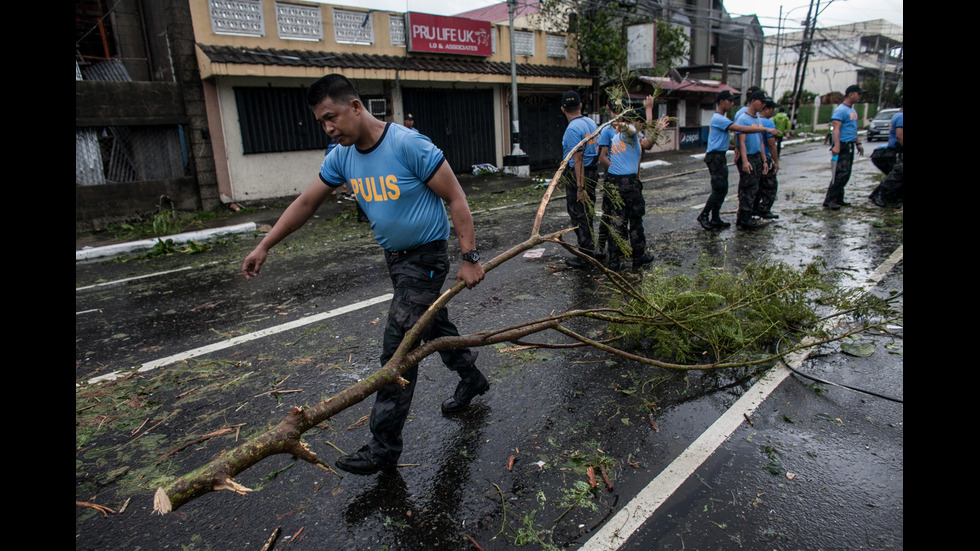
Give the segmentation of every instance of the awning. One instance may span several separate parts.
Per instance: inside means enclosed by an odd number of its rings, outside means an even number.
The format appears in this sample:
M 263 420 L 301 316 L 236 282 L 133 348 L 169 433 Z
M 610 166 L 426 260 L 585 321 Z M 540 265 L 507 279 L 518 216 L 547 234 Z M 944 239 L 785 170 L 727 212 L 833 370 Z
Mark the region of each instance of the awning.
M 675 92 L 683 91 L 690 92 L 712 94 L 716 94 L 722 91 L 727 90 L 736 95 L 740 95 L 740 91 L 730 86 L 719 81 L 709 80 L 702 80 L 686 78 L 681 81 L 674 80 L 673 78 L 667 77 L 639 76 L 638 79 L 666 91 Z

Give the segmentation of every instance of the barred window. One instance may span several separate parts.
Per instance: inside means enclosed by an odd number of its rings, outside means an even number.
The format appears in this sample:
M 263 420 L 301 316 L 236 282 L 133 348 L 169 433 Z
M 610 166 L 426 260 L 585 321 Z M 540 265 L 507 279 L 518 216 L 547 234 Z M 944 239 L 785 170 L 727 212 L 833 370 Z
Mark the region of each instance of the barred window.
M 213 32 L 217 34 L 224 34 L 261 37 L 265 35 L 264 23 L 261 0 L 209 0 L 209 8 Z
M 314 118 L 306 102 L 307 88 L 234 87 L 244 154 L 273 152 L 296 151 L 315 149 L 325 149 L 329 142 L 329 138 Z
M 374 44 L 373 21 L 370 12 L 363 12 L 344 10 L 333 8 L 334 20 L 334 36 L 336 43 L 369 45 Z
M 556 35 L 548 34 L 546 37 L 546 43 L 547 57 L 552 58 L 559 58 L 563 59 L 567 57 L 567 37 L 562 35 Z
M 405 29 L 405 16 L 389 15 L 389 32 L 391 45 L 396 46 L 406 46 Z
M 276 2 L 275 5 L 279 37 L 285 39 L 319 41 L 323 40 L 323 27 L 320 9 L 318 6 L 302 6 L 288 3 Z
M 518 31 L 514 30 L 514 36 L 515 52 L 517 55 L 528 56 L 535 56 L 535 48 L 534 33 L 526 31 Z

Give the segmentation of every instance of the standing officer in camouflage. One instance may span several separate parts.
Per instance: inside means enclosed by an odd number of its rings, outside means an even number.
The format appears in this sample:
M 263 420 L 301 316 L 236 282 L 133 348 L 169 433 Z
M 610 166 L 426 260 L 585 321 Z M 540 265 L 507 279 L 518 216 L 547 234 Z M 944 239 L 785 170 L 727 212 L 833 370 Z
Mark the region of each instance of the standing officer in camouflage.
M 561 108 L 569 122 L 562 139 L 563 159 L 587 136 L 592 136 L 584 146 L 575 150 L 562 177 L 566 188 L 566 207 L 572 222 L 576 227 L 575 232 L 578 246 L 582 253 L 595 257 L 596 251 L 593 219 L 595 210 L 596 186 L 598 177 L 597 146 L 598 136 L 593 136 L 598 127 L 594 121 L 581 113 L 581 98 L 577 92 L 571 90 L 562 95 Z M 582 269 L 590 267 L 588 262 L 576 256 L 565 260 L 569 266 Z

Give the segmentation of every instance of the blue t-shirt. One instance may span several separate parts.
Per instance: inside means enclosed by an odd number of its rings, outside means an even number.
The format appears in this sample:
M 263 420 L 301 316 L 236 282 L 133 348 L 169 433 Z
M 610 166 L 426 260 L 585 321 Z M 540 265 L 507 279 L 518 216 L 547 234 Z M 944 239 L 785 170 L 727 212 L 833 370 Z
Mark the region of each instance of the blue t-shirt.
M 745 134 L 745 153 L 749 155 L 758 154 L 762 152 L 762 133 L 752 133 L 750 134 Z M 764 125 L 761 121 L 762 117 L 753 116 L 746 112 L 735 119 L 736 123 L 743 126 L 751 126 L 760 127 Z
M 598 127 L 593 120 L 585 116 L 581 116 L 569 121 L 562 140 L 563 154 L 563 158 L 583 139 L 588 135 L 596 131 Z M 584 165 L 588 166 L 592 165 L 596 158 L 598 153 L 597 147 L 598 137 L 594 137 L 588 141 L 584 149 Z M 568 167 L 574 167 L 574 157 L 569 162 Z
M 766 157 L 767 158 L 771 158 L 771 153 L 768 142 L 768 138 L 775 135 L 775 132 L 771 133 L 763 133 L 759 135 L 762 137 L 762 142 Z M 759 118 L 762 123 L 763 127 L 769 128 L 775 131 L 776 129 L 775 123 L 771 119 L 759 116 Z
M 831 121 L 841 121 L 840 138 L 841 143 L 845 143 L 856 142 L 857 138 L 857 131 L 858 115 L 854 108 L 842 103 L 835 108 L 831 117 Z
M 610 163 L 607 173 L 613 175 L 621 176 L 637 174 L 639 162 L 642 155 L 640 140 L 645 136 L 639 132 L 631 136 L 625 133 L 617 132 L 611 125 L 605 127 L 599 135 L 598 148 L 608 147 L 607 157 Z
M 889 148 L 898 149 L 903 147 L 898 143 L 896 133 L 897 128 L 903 128 L 903 112 L 897 112 L 892 118 L 890 122 L 889 137 L 887 147 Z
M 729 119 L 725 115 L 715 112 L 710 121 L 707 152 L 711 152 L 718 151 L 727 152 L 730 144 L 730 138 L 728 130 L 733 123 L 733 121 Z
M 348 183 L 359 204 L 369 219 L 378 244 L 388 251 L 405 251 L 436 240 L 448 239 L 450 230 L 444 202 L 426 185 L 445 160 L 444 153 L 425 136 L 401 126 L 388 123 L 379 141 L 370 150 L 360 151 L 354 146 L 337 146 L 326 156 L 320 170 L 320 178 L 325 184 L 335 187 Z

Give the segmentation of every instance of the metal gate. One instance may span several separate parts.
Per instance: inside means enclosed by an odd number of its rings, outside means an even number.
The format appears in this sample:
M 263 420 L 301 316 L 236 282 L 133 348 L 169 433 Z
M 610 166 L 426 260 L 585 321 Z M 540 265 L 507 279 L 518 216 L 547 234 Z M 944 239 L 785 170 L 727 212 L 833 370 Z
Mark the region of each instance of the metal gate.
M 567 126 L 567 119 L 560 108 L 560 95 L 539 94 L 541 95 L 519 96 L 520 145 L 522 150 L 529 156 L 529 170 L 557 169 L 562 159 L 562 137 Z
M 496 164 L 496 154 L 494 143 L 493 91 L 489 89 L 476 90 L 428 89 L 403 88 L 403 112 L 412 114 L 415 120 L 414 128 L 427 137 L 443 151 L 454 172 L 470 172 L 472 165 L 487 163 Z

